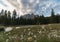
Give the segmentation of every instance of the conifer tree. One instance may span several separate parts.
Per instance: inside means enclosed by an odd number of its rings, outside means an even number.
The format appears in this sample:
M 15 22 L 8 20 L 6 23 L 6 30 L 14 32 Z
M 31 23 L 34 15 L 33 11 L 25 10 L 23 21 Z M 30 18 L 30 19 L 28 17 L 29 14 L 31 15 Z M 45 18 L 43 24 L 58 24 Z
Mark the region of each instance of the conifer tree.
M 55 18 L 55 14 L 53 9 L 52 8 L 51 15 L 50 22 L 53 23 L 57 22 L 56 21 Z

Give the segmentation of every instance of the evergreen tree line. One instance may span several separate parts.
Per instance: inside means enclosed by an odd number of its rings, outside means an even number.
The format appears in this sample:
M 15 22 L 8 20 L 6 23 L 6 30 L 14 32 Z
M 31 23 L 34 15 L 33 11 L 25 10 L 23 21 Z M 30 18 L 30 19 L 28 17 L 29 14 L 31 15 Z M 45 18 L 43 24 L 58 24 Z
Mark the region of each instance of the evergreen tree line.
M 55 15 L 54 10 L 52 8 L 51 15 L 52 16 L 46 17 L 44 15 L 40 15 L 39 17 L 39 14 L 36 18 L 35 16 L 34 19 L 26 19 L 21 17 L 21 16 L 17 18 L 17 13 L 15 9 L 12 13 L 9 11 L 5 10 L 6 11 L 2 10 L 0 13 L 0 25 L 8 25 L 6 26 L 11 25 L 32 25 L 45 24 L 49 24 L 56 23 L 60 23 L 60 15 L 59 14 Z M 11 15 L 12 14 L 12 17 Z

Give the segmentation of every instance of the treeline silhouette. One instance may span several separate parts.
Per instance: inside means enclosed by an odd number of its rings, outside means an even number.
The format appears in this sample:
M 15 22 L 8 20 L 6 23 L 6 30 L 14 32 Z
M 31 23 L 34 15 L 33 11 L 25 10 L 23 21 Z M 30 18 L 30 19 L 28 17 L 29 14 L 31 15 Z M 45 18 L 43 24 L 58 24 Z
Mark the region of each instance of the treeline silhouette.
M 17 17 L 17 13 L 15 9 L 12 13 L 9 11 L 6 10 L 5 11 L 2 9 L 2 11 L 0 12 L 0 25 L 5 25 L 5 26 L 8 26 L 8 25 L 39 25 L 39 24 L 52 24 L 52 23 L 60 23 L 60 15 L 59 14 L 55 15 L 53 8 L 51 12 L 51 16 L 48 17 L 45 17 L 44 15 L 40 15 L 40 16 L 39 15 L 37 17 L 34 17 L 34 19 L 26 19 L 21 17 L 21 16 L 20 17 Z M 13 15 L 11 16 L 11 14 Z M 16 17 L 17 17 L 17 18 Z

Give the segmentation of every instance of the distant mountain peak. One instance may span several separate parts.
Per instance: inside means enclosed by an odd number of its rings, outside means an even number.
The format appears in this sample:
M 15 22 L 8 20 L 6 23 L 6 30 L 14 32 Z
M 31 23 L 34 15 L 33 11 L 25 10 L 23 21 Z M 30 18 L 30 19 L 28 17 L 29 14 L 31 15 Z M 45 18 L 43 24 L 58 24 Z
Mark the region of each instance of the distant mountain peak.
M 27 14 L 20 17 L 23 17 L 21 18 L 28 19 L 35 19 L 33 18 L 37 17 L 37 15 L 31 14 Z

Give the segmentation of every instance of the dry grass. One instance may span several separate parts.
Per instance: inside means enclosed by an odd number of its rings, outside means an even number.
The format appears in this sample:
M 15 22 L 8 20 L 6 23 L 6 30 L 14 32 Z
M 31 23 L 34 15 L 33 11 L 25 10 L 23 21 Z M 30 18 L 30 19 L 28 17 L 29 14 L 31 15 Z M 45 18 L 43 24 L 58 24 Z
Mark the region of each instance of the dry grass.
M 60 42 L 60 24 L 51 24 L 53 25 L 50 24 L 48 25 L 36 25 L 22 26 L 18 26 L 21 28 L 16 29 L 16 27 L 13 27 L 13 30 L 9 32 L 0 32 L 0 42 Z

